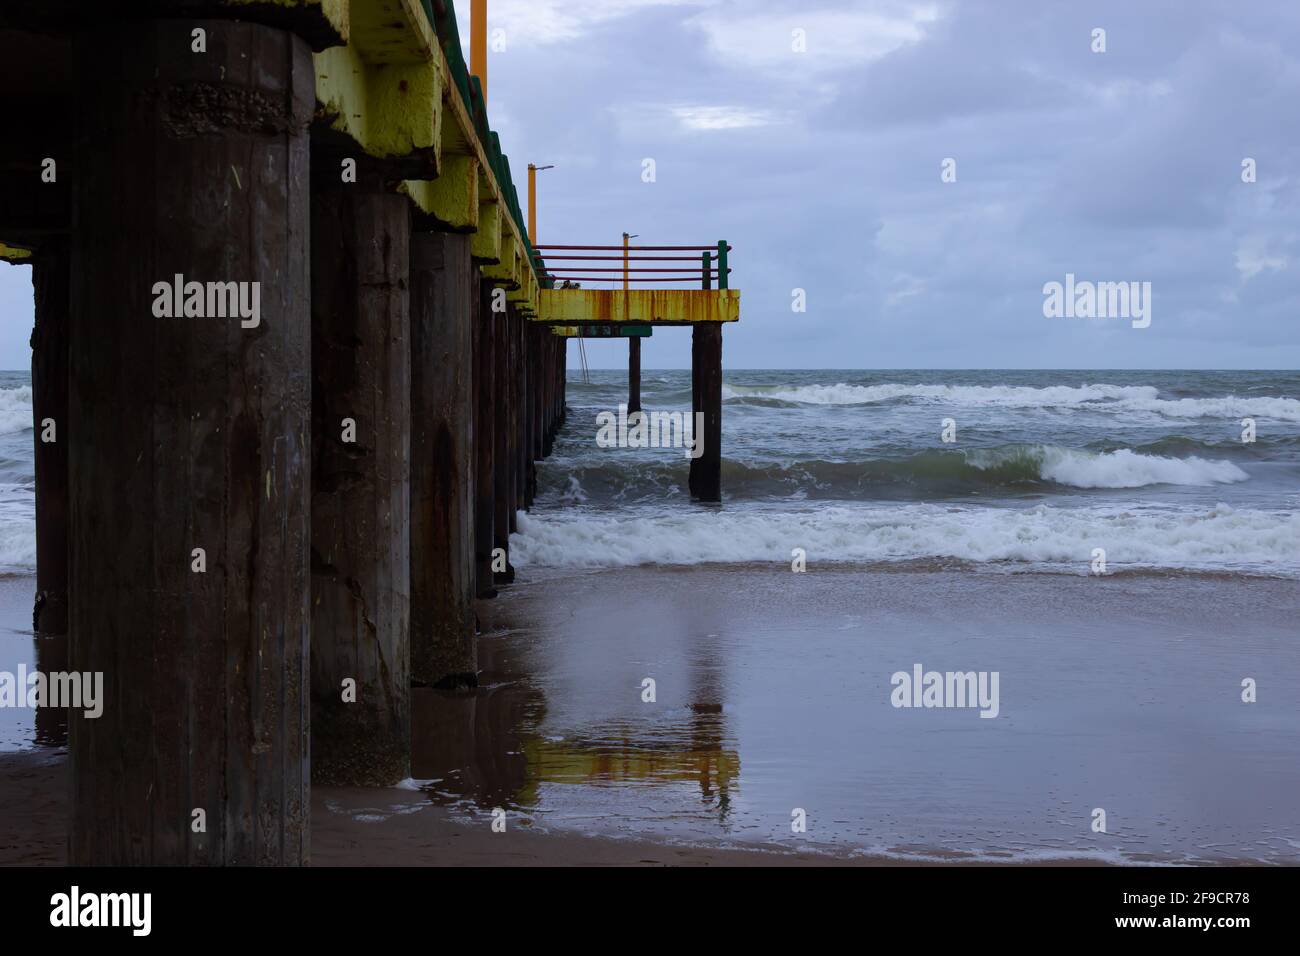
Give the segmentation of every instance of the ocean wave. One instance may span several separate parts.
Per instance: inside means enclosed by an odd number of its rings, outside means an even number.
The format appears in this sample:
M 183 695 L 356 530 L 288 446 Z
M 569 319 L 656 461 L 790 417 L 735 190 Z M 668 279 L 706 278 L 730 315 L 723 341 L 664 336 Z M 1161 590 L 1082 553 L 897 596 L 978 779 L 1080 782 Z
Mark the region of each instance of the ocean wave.
M 34 570 L 36 566 L 35 518 L 17 514 L 0 512 L 0 571 L 26 573 Z
M 1206 486 L 1247 481 L 1250 476 L 1233 462 L 1195 457 L 1171 457 L 1141 454 L 1128 449 L 1094 451 L 1046 445 L 1009 445 L 996 448 L 971 450 L 929 449 L 908 456 L 851 461 L 807 460 L 788 462 L 747 462 L 724 458 L 722 482 L 730 498 L 747 499 L 796 496 L 823 499 L 868 499 L 874 497 L 937 497 L 968 494 L 972 491 L 1004 489 L 1046 491 L 1054 487 L 1079 489 L 1136 488 L 1157 485 Z M 542 490 L 560 501 L 577 505 L 590 501 L 641 502 L 680 494 L 688 472 L 687 462 L 616 454 L 541 470 Z
M 30 385 L 7 389 L 0 389 L 0 434 L 16 433 L 33 427 L 32 391 Z
M 685 565 L 720 562 L 790 562 L 792 549 L 804 548 L 809 563 L 880 563 L 937 559 L 1060 567 L 1088 573 L 1095 548 L 1104 548 L 1109 570 L 1154 569 L 1246 572 L 1296 576 L 1300 573 L 1300 514 L 1231 508 L 1222 504 L 1210 509 L 1055 508 L 1045 505 L 1021 509 L 915 504 L 885 507 L 846 506 L 796 510 L 708 510 L 670 505 L 651 514 L 615 515 L 568 512 L 519 515 L 519 529 L 511 543 L 511 560 L 520 566 L 605 567 L 645 564 Z
M 1092 408 L 1110 412 L 1121 411 L 1146 412 L 1169 418 L 1229 418 L 1252 417 L 1300 423 L 1300 400 L 1282 397 L 1225 397 L 1161 399 L 1157 387 L 1089 384 L 1078 386 L 968 386 L 883 383 L 875 385 L 855 385 L 840 383 L 832 385 L 768 386 L 723 385 L 723 401 L 805 405 L 862 405 L 902 401 L 955 406 L 1070 409 Z
M 1180 458 L 1144 455 L 1125 448 L 1102 453 L 1051 446 L 1030 446 L 1011 450 L 966 452 L 966 460 L 976 468 L 997 472 L 1007 466 L 1021 464 L 1036 470 L 1036 477 L 1062 485 L 1078 488 L 1133 488 L 1160 484 L 1202 486 L 1248 481 L 1249 475 L 1235 464 L 1225 461 L 1212 461 L 1196 457 Z

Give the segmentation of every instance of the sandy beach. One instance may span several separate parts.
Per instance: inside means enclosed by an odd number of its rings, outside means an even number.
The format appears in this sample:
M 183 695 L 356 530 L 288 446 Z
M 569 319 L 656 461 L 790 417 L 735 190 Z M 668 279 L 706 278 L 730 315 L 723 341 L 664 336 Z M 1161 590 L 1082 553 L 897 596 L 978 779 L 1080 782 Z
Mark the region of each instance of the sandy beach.
M 313 865 L 956 863 L 1300 863 L 1300 705 L 1292 689 L 1300 679 L 1290 628 L 1300 610 L 1300 584 L 1293 580 L 1182 574 L 1074 575 L 876 568 L 701 565 L 580 572 L 532 569 L 496 600 L 480 603 L 482 683 L 477 692 L 416 691 L 413 779 L 402 790 L 313 789 Z M 0 864 L 55 864 L 63 859 L 66 765 L 61 750 L 29 746 L 0 756 Z M 893 707 L 891 675 L 917 664 L 928 670 L 999 672 L 998 716 L 984 720 L 974 708 Z M 12 668 L 32 637 L 11 626 L 6 632 L 4 666 Z M 10 578 L 5 621 L 16 622 L 24 589 Z M 1258 702 L 1241 701 L 1244 678 L 1257 680 Z M 1105 811 L 1106 833 L 1092 830 L 1097 808 Z M 645 679 L 654 680 L 654 702 L 646 701 Z M 791 831 L 799 809 L 807 832 Z M 506 829 L 493 832 L 496 809 Z

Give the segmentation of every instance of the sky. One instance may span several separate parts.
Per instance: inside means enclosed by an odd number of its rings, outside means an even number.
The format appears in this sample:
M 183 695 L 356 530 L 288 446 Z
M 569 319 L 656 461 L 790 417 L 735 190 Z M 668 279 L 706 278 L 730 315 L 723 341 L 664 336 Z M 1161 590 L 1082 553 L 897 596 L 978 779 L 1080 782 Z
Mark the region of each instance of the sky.
M 539 174 L 539 242 L 616 245 L 625 230 L 646 244 L 731 244 L 732 287 L 741 289 L 741 320 L 724 331 L 724 366 L 736 368 L 1299 368 L 1300 361 L 1300 5 L 1289 0 L 1159 0 L 1071 3 L 1036 0 L 489 0 L 488 114 L 509 157 L 523 201 L 528 162 L 556 166 Z M 1149 326 L 1136 329 L 1128 318 L 1046 317 L 1044 287 L 1075 281 L 1150 283 Z M 30 270 L 0 266 L 0 367 L 25 367 L 31 319 Z M 688 367 L 690 331 L 662 328 L 643 344 L 643 368 Z M 624 367 L 625 341 L 587 341 L 591 367 Z M 469 2 L 456 1 L 463 39 L 468 43 Z M 654 181 L 643 178 L 646 159 L 654 160 Z

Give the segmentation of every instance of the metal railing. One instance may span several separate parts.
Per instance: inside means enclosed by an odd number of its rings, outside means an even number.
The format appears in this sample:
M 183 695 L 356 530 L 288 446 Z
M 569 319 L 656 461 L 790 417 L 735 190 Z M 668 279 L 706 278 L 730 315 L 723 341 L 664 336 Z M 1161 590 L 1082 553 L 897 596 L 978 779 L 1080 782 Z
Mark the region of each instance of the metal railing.
M 629 283 L 700 283 L 704 289 L 729 287 L 728 253 L 733 249 L 724 239 L 715 245 L 617 246 L 540 244 L 535 246 L 533 253 L 538 274 L 552 278 L 557 285 L 564 282 L 623 282 L 625 289 Z M 668 267 L 632 265 L 646 262 L 694 262 L 695 266 L 676 266 Z M 592 266 L 588 262 L 619 262 L 619 266 Z M 673 254 L 664 255 L 659 253 L 698 253 L 694 255 Z M 590 273 L 610 273 L 606 275 L 595 275 Z M 570 262 L 582 264 L 565 265 Z

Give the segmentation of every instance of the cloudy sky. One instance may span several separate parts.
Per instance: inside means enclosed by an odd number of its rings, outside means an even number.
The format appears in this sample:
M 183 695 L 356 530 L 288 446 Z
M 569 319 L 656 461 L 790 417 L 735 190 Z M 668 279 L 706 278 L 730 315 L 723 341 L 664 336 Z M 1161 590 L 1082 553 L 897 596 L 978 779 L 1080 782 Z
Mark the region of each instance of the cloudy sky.
M 489 54 L 489 111 L 523 192 L 527 162 L 556 165 L 540 175 L 540 242 L 616 244 L 625 229 L 647 244 L 732 242 L 733 286 L 742 289 L 742 320 L 725 332 L 724 363 L 737 368 L 832 367 L 1299 368 L 1300 360 L 1300 5 L 1289 0 L 1058 2 L 1036 0 L 489 0 L 489 21 L 505 48 Z M 1081 280 L 1151 282 L 1151 325 L 1137 330 L 1125 319 L 1045 318 L 1043 286 L 1069 273 Z M 24 367 L 31 313 L 28 271 L 0 267 L 0 366 Z M 686 367 L 690 332 L 663 328 L 645 344 L 645 367 Z M 625 342 L 587 342 L 594 367 L 623 366 Z M 468 37 L 468 0 L 456 0 L 463 36 Z M 791 311 L 795 289 L 806 290 L 806 312 Z M 941 181 L 945 159 L 955 160 L 956 182 Z M 1255 160 L 1256 182 L 1241 181 L 1246 158 Z M 641 179 L 646 158 L 655 160 L 656 181 Z M 1097 28 L 1105 30 L 1105 52 L 1093 52 Z

